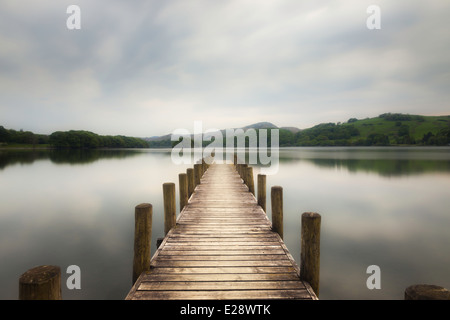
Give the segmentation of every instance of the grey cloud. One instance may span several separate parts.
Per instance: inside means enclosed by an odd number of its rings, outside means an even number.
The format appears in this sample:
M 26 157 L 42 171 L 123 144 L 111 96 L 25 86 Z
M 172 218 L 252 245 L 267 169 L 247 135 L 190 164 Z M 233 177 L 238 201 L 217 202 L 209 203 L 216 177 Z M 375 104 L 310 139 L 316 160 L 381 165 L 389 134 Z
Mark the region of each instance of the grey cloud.
M 370 31 L 365 27 L 366 9 L 374 1 L 319 1 L 311 2 L 289 1 L 126 1 L 95 1 L 79 0 L 78 4 L 82 10 L 82 30 L 70 31 L 65 28 L 66 10 L 71 1 L 20 1 L 5 1 L 0 4 L 0 99 L 1 125 L 46 132 L 62 129 L 82 128 L 102 133 L 145 136 L 165 133 L 179 127 L 190 127 L 194 120 L 204 120 L 216 127 L 243 125 L 257 121 L 271 121 L 281 126 L 308 126 L 323 121 L 343 121 L 353 116 L 372 116 L 384 112 L 447 113 L 449 74 L 448 50 L 450 43 L 448 16 L 450 5 L 446 2 L 379 1 L 382 12 L 382 30 Z

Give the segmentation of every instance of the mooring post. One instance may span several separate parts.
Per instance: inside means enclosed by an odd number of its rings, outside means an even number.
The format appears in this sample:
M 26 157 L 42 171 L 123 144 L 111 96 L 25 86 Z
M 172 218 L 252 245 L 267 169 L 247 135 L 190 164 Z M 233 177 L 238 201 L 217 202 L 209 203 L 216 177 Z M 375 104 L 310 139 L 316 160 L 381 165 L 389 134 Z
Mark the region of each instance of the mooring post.
M 135 223 L 134 246 L 133 273 L 132 280 L 134 284 L 141 274 L 142 272 L 150 270 L 151 248 L 152 220 L 153 209 L 151 204 L 147 203 L 143 203 L 135 206 Z
M 194 190 L 196 186 L 200 184 L 202 175 L 202 165 L 200 164 L 194 164 Z
M 316 294 L 319 298 L 319 287 L 320 265 L 320 239 L 321 217 L 318 213 L 307 212 L 302 214 L 301 223 L 301 245 L 300 268 L 300 279 L 309 283 Z
M 192 168 L 188 168 L 187 170 L 187 174 L 188 192 L 188 199 L 190 198 L 193 193 L 195 188 L 194 181 L 194 169 Z
M 19 300 L 62 300 L 61 289 L 61 272 L 60 267 L 56 266 L 44 265 L 30 269 L 21 275 L 19 279 Z
M 273 231 L 277 232 L 283 240 L 283 188 L 280 186 L 273 186 L 271 189 L 271 197 L 272 219 L 272 225 Z
M 249 164 L 242 164 L 241 167 L 240 175 L 242 179 L 244 184 L 247 184 L 246 177 L 246 172 L 248 165 Z
M 164 211 L 164 230 L 166 235 L 176 224 L 176 208 L 175 187 L 175 183 L 164 183 L 163 186 Z
M 266 211 L 266 175 L 262 174 L 258 174 L 257 179 L 258 197 L 257 198 L 258 203 L 264 211 L 265 213 Z
M 250 191 L 254 196 L 255 194 L 254 180 L 253 173 L 253 169 L 250 165 L 248 168 L 247 166 L 245 173 L 246 179 L 246 183 L 249 189 L 249 193 Z
M 188 202 L 188 185 L 187 174 L 185 173 L 180 173 L 179 176 L 179 196 L 180 208 L 180 212 L 182 211 L 185 206 Z
M 405 289 L 404 296 L 405 300 L 450 300 L 450 291 L 444 287 L 433 285 L 421 284 L 416 285 L 412 285 Z

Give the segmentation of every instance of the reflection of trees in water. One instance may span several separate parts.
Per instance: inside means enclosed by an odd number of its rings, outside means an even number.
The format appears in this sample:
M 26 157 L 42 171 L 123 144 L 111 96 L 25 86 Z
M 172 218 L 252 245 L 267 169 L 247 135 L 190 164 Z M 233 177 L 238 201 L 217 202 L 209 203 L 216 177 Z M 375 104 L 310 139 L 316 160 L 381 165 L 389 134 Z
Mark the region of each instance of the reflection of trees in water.
M 35 160 L 49 159 L 48 150 L 12 150 L 14 151 L 7 150 L 3 151 L 3 149 L 0 153 L 0 169 L 3 169 L 9 165 L 19 164 L 21 165 L 32 164 Z
M 382 176 L 397 176 L 417 174 L 439 172 L 450 172 L 450 161 L 428 160 L 409 160 L 401 159 L 397 160 L 391 159 L 304 159 L 304 161 L 309 161 L 320 167 L 335 168 L 344 168 L 351 172 L 360 172 L 360 171 L 377 173 Z
M 113 158 L 122 159 L 140 154 L 136 151 L 124 150 L 112 150 L 90 149 L 74 149 L 72 150 L 68 149 L 64 150 L 52 150 L 49 155 L 51 161 L 56 164 L 87 164 L 92 163 L 101 159 L 109 159 Z
M 124 159 L 142 154 L 143 151 L 137 150 L 125 150 L 119 149 L 115 150 L 109 149 L 86 149 L 40 150 L 36 149 L 32 150 L 27 150 L 4 150 L 0 151 L 0 170 L 10 165 L 21 164 L 19 165 L 31 164 L 38 160 L 49 160 L 56 164 L 89 164 L 102 159 Z M 153 153 L 162 157 L 167 157 L 168 153 L 170 156 L 170 151 L 166 152 Z

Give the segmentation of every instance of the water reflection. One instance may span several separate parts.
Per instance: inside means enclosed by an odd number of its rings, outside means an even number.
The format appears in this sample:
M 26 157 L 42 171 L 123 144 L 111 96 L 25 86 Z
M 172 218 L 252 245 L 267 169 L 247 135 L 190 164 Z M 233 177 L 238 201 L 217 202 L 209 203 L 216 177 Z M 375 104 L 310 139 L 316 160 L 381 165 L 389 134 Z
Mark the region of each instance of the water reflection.
M 0 170 L 8 166 L 17 164 L 24 165 L 31 165 L 33 162 L 47 159 L 56 164 L 89 164 L 104 159 L 123 159 L 139 155 L 143 152 L 150 152 L 154 154 L 170 154 L 170 149 L 61 149 L 57 150 L 49 149 L 0 149 Z
M 428 173 L 450 172 L 450 147 L 409 147 L 401 148 L 379 147 L 362 147 L 306 148 L 280 148 L 280 163 L 286 164 L 293 162 L 308 161 L 320 167 L 329 168 L 346 169 L 351 172 L 373 172 L 385 176 L 395 176 Z M 91 149 L 69 150 L 6 150 L 0 150 L 0 170 L 12 164 L 29 165 L 36 161 L 48 159 L 55 164 L 89 164 L 104 159 L 123 159 L 140 155 L 144 152 L 167 156 L 171 153 L 171 149 Z
M 382 147 L 378 148 L 374 147 L 347 148 L 344 147 L 340 148 L 285 148 L 280 151 L 280 163 L 284 163 L 304 161 L 308 161 L 320 167 L 328 168 L 345 169 L 351 172 L 371 172 L 376 173 L 382 176 L 395 176 L 410 175 L 428 173 L 437 173 L 450 172 L 450 148 L 446 147 L 429 148 L 414 147 L 396 148 Z
M 315 211 L 322 215 L 321 263 L 321 299 L 402 299 L 403 290 L 409 285 L 417 283 L 431 283 L 450 288 L 450 260 L 449 249 L 450 201 L 448 194 L 450 187 L 450 148 L 287 148 L 281 150 L 279 173 L 267 178 L 267 195 L 271 185 L 282 185 L 284 190 L 285 242 L 297 262 L 300 254 L 300 217 L 302 212 Z M 123 299 L 131 287 L 134 216 L 134 207 L 141 202 L 153 203 L 152 251 L 155 251 L 156 238 L 163 236 L 162 183 L 167 182 L 178 182 L 178 174 L 186 171 L 187 165 L 178 166 L 171 163 L 170 150 L 82 150 L 75 152 L 43 150 L 25 151 L 8 151 L 0 150 L 0 284 L 0 299 L 16 299 L 18 294 L 17 280 L 22 272 L 36 265 L 53 263 L 62 267 L 64 284 L 66 267 L 72 264 L 80 265 L 82 273 L 82 290 L 76 291 L 63 288 L 63 299 Z M 382 290 L 368 290 L 364 284 L 367 278 L 366 267 L 372 264 L 380 265 L 382 273 Z

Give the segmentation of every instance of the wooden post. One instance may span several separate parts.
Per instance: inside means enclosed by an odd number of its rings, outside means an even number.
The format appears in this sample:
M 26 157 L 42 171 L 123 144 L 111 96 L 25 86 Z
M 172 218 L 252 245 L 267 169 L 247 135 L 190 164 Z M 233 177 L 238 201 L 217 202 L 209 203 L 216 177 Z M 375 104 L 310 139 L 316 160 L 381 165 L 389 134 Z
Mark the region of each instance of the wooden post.
M 202 165 L 200 164 L 194 164 L 194 190 L 196 186 L 200 184 L 201 180 L 202 172 Z
M 249 189 L 249 193 L 250 191 L 254 196 L 255 194 L 254 180 L 253 173 L 253 168 L 251 167 L 247 167 L 245 173 L 246 179 L 246 183 Z
M 19 279 L 19 300 L 62 300 L 61 289 L 61 272 L 60 267 L 56 266 L 43 265 L 30 269 L 21 275 Z
M 249 166 L 246 164 L 242 164 L 241 166 L 240 175 L 242 179 L 244 184 L 247 184 L 246 178 L 246 174 L 245 174 L 247 169 L 245 169 Z
M 188 199 L 190 198 L 193 193 L 195 188 L 194 181 L 194 170 L 193 168 L 189 168 L 187 169 L 187 173 L 188 191 Z
M 152 205 L 148 203 L 143 203 L 135 206 L 135 223 L 134 246 L 133 273 L 132 280 L 134 284 L 141 274 L 142 272 L 150 270 L 151 248 L 152 219 L 153 210 Z
M 404 296 L 405 300 L 450 300 L 450 291 L 446 288 L 434 285 L 418 284 L 420 285 L 412 285 L 405 289 Z
M 262 174 L 258 174 L 257 179 L 257 185 L 258 191 L 257 189 L 258 195 L 258 200 L 257 198 L 258 203 L 264 211 L 265 213 L 266 211 L 266 175 Z
M 302 214 L 301 225 L 301 248 L 300 271 L 300 279 L 309 283 L 316 294 L 319 298 L 319 286 L 320 264 L 320 238 L 321 216 L 317 213 L 307 212 Z
M 182 211 L 185 206 L 188 202 L 188 185 L 187 174 L 185 173 L 180 173 L 179 176 L 179 194 L 180 208 L 180 212 Z
M 283 240 L 283 188 L 280 186 L 273 186 L 271 189 L 271 196 L 272 218 L 272 225 L 273 231 L 277 232 Z
M 166 235 L 176 224 L 176 210 L 175 187 L 175 183 L 164 183 L 163 186 L 164 209 L 164 230 Z
M 201 159 L 202 163 L 201 161 L 202 169 L 202 176 L 203 176 L 207 169 L 207 165 L 204 158 Z

